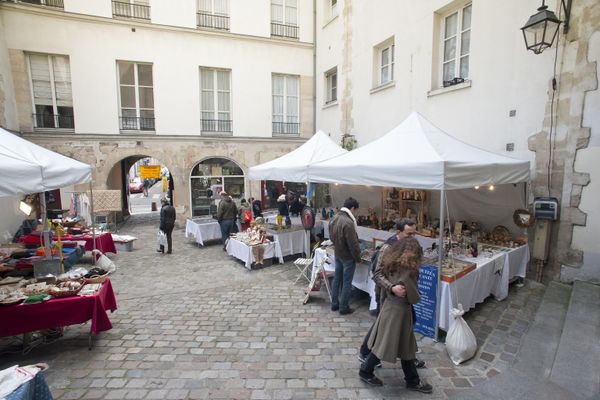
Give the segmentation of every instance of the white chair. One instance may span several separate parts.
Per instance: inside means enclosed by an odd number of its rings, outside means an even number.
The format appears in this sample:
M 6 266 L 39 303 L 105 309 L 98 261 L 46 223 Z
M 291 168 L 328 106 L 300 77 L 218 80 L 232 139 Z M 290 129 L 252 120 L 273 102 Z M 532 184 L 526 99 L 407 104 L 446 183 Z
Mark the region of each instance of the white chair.
M 320 243 L 316 243 L 312 250 L 311 254 L 309 258 L 299 258 L 294 261 L 294 265 L 296 266 L 299 271 L 299 275 L 294 282 L 295 285 L 301 278 L 305 278 L 310 284 L 309 272 L 309 268 L 310 269 L 313 263 L 314 256 L 315 250 L 319 247 Z

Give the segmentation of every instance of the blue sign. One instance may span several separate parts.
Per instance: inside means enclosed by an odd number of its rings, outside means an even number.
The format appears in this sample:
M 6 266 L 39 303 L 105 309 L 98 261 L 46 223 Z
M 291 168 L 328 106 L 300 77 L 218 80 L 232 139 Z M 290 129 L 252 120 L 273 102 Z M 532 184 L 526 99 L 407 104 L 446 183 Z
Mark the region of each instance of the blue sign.
M 414 326 L 414 331 L 429 337 L 436 338 L 436 320 L 437 298 L 438 272 L 438 267 L 430 265 L 424 265 L 420 267 L 418 286 L 420 294 L 420 302 L 414 305 L 416 320 Z

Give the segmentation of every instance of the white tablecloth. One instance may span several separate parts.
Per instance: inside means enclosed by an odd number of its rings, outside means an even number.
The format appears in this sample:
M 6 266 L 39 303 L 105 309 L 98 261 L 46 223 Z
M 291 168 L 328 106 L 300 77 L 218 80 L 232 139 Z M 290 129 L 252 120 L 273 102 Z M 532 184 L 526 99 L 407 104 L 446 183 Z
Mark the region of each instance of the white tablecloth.
M 230 238 L 227 243 L 226 250 L 228 254 L 243 261 L 246 268 L 251 270 L 251 266 L 255 261 L 251 247 L 240 241 L 233 238 Z M 272 242 L 264 246 L 265 248 L 264 259 L 273 258 L 277 258 L 280 263 L 283 264 L 283 258 L 278 242 Z
M 477 269 L 451 283 L 440 281 L 441 289 L 439 327 L 445 331 L 449 329 L 451 318 L 450 311 L 452 307 L 457 307 L 459 303 L 463 305 L 463 309 L 467 311 L 486 299 L 490 294 L 499 300 L 505 299 L 508 295 L 509 280 L 517 276 L 525 278 L 526 270 L 529 259 L 529 250 L 527 245 L 488 258 L 472 258 L 468 260 L 477 263 Z M 353 282 L 353 286 L 368 293 L 371 297 L 370 310 L 376 309 L 375 285 L 372 279 L 370 264 L 366 263 L 357 264 Z M 315 252 L 313 264 L 313 273 L 316 273 L 316 267 L 327 254 L 325 249 L 318 248 Z M 329 273 L 335 273 L 335 257 L 329 254 L 328 261 L 325 265 L 325 270 Z M 422 239 L 432 240 L 417 235 L 417 239 Z
M 371 228 L 361 226 L 357 226 L 357 234 L 360 240 L 371 242 L 375 238 L 385 241 L 390 237 L 395 234 L 395 231 L 388 231 L 378 230 Z M 426 237 L 419 235 L 415 235 L 421 245 L 425 249 L 430 248 L 433 243 L 437 243 L 437 239 Z M 324 236 L 327 240 L 329 237 L 329 220 L 319 220 L 323 225 Z
M 324 227 L 324 221 L 315 218 L 315 223 L 311 231 L 314 235 L 323 233 Z M 303 226 L 302 222 L 300 217 L 290 217 L 293 226 Z M 265 222 L 272 224 L 277 224 L 277 215 L 272 215 L 265 218 Z M 285 225 L 285 218 L 283 222 Z M 325 221 L 326 224 L 329 221 Z M 328 234 L 328 229 L 327 232 Z
M 275 241 L 278 242 L 283 256 L 295 254 L 303 253 L 308 257 L 310 254 L 310 245 L 308 241 L 310 240 L 305 230 L 287 230 L 283 229 L 280 231 L 268 229 L 267 233 L 273 236 Z
M 220 226 L 216 220 L 212 219 L 201 219 L 197 220 L 187 219 L 186 222 L 186 227 L 185 236 L 188 237 L 193 236 L 198 244 L 203 246 L 205 241 L 221 239 L 221 233 Z

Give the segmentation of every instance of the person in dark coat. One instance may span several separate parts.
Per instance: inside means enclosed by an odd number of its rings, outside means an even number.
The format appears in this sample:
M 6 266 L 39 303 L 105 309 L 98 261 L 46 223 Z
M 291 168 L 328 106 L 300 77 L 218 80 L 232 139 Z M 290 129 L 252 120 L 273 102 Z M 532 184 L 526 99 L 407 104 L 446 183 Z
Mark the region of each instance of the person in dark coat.
M 329 224 L 330 238 L 335 247 L 335 275 L 332 283 L 331 294 L 331 311 L 339 311 L 341 315 L 350 314 L 355 311 L 349 307 L 349 300 L 352 287 L 352 282 L 357 262 L 361 262 L 361 252 L 356 227 L 356 221 L 354 214 L 359 209 L 359 202 L 355 199 L 351 197 L 344 202 L 344 205 Z
M 218 206 L 217 215 L 217 219 L 219 223 L 221 231 L 222 236 L 223 250 L 227 250 L 226 249 L 227 242 L 231 233 L 234 232 L 234 226 L 238 213 L 237 207 L 235 203 L 231 197 L 224 191 L 220 191 L 221 200 Z
M 368 344 L 371 351 L 360 367 L 359 378 L 370 385 L 380 386 L 384 383 L 374 375 L 374 368 L 381 360 L 394 363 L 399 357 L 405 377 L 407 389 L 427 393 L 432 393 L 432 386 L 420 380 L 415 363 L 417 345 L 413 330 L 413 318 L 412 305 L 418 303 L 420 299 L 418 285 L 419 269 L 421 262 L 423 251 L 417 240 L 412 237 L 407 237 L 400 240 L 383 254 L 383 275 L 394 285 L 404 285 L 406 297 L 388 296 L 382 306 L 381 311 L 373 327 Z
M 172 254 L 172 231 L 173 231 L 176 218 L 176 210 L 169 202 L 165 197 L 161 199 L 162 206 L 160 212 L 160 230 L 166 234 L 167 240 L 167 254 Z M 156 251 L 164 253 L 164 245 L 160 245 L 160 249 Z
M 260 200 L 256 199 L 253 199 L 250 201 L 252 206 L 253 216 L 255 218 L 262 217 L 262 205 Z
M 289 207 L 286 196 L 283 194 L 278 197 L 277 202 L 278 212 L 282 217 L 286 217 L 289 216 Z
M 289 209 L 291 216 L 298 216 L 302 210 L 304 206 L 301 202 L 299 197 L 298 196 L 294 196 L 294 198 L 291 203 Z

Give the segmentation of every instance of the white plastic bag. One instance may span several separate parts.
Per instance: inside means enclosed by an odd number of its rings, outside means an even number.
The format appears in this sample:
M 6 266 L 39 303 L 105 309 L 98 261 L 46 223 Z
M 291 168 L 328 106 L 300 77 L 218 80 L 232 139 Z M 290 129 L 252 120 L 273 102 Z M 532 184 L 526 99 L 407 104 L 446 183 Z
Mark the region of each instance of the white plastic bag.
M 476 338 L 469 326 L 462 317 L 464 313 L 461 303 L 458 308 L 452 308 L 451 313 L 454 318 L 454 322 L 447 333 L 446 340 L 446 348 L 450 358 L 455 365 L 457 365 L 473 357 L 477 350 L 477 343 Z
M 92 251 L 94 255 L 96 258 L 96 266 L 105 270 L 109 273 L 111 273 L 115 272 L 117 268 L 113 261 L 108 258 L 108 257 L 98 250 L 97 249 Z
M 168 245 L 166 233 L 159 229 L 157 237 L 158 245 L 166 246 Z

